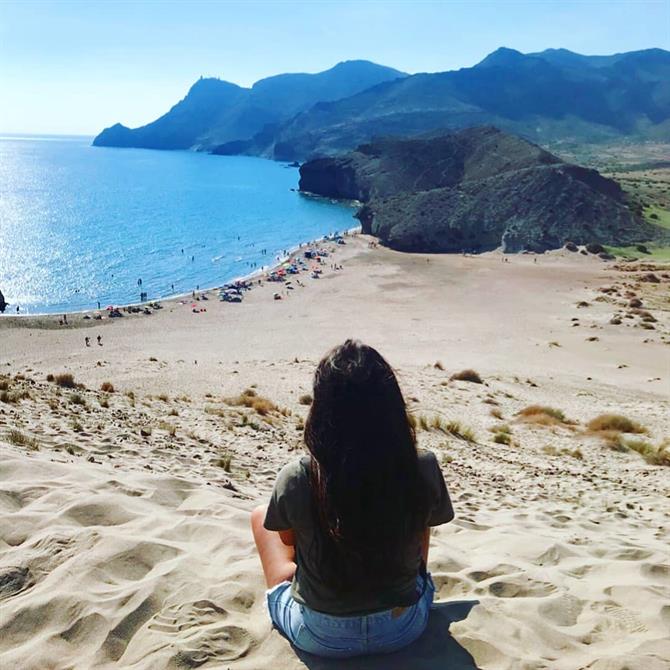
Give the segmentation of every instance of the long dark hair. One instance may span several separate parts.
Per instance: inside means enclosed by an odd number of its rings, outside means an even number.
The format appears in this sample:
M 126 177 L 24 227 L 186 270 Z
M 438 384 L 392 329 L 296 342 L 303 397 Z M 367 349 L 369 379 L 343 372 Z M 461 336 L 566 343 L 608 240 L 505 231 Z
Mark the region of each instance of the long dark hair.
M 376 350 L 357 341 L 348 340 L 324 356 L 316 369 L 313 385 L 313 401 L 305 427 L 305 442 L 311 456 L 310 477 L 318 540 L 321 544 L 320 567 L 323 578 L 329 586 L 339 592 L 380 590 L 402 577 L 408 569 L 406 557 L 409 546 L 416 546 L 427 517 L 425 492 L 420 480 L 414 430 L 408 419 L 404 400 L 392 368 Z

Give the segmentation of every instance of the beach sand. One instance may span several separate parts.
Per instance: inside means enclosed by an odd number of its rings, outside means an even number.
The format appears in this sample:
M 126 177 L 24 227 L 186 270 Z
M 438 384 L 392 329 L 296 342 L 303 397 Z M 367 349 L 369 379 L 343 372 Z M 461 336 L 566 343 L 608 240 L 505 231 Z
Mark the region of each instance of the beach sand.
M 566 251 L 534 255 L 426 256 L 370 247 L 368 238 L 357 235 L 324 260 L 324 275 L 287 291 L 272 282 L 253 289 L 240 304 L 219 303 L 212 291 L 204 313 L 192 313 L 191 302 L 168 301 L 156 313 L 95 321 L 71 314 L 67 328 L 54 317 L 0 320 L 0 667 L 27 670 L 79 668 L 394 669 L 660 670 L 670 668 L 670 469 L 662 464 L 670 434 L 670 276 L 664 268 L 614 264 Z M 437 587 L 436 606 L 424 637 L 393 656 L 332 662 L 297 653 L 271 626 L 264 605 L 264 581 L 249 529 L 249 512 L 269 495 L 276 473 L 286 461 L 302 453 L 301 434 L 314 367 L 327 348 L 353 336 L 377 347 L 396 369 L 417 428 L 418 444 L 436 451 L 453 498 L 456 520 L 432 531 L 429 565 Z M 639 424 L 637 434 L 589 430 L 587 423 L 604 413 L 620 414 Z M 475 369 L 484 383 L 451 380 L 453 372 Z M 61 373 L 73 374 L 74 389 L 46 379 Z M 530 406 L 550 407 L 559 412 L 518 414 Z M 104 381 L 114 386 L 113 393 L 99 390 Z

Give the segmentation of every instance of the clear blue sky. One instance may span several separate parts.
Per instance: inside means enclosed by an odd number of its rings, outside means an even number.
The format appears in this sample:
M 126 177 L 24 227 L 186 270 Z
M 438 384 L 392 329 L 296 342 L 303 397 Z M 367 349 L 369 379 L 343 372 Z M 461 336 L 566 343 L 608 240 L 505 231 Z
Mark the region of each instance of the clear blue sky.
M 279 72 L 318 72 L 340 61 L 357 58 L 368 59 L 409 72 L 438 71 L 471 66 L 497 47 L 506 46 L 525 52 L 560 46 L 585 54 L 604 54 L 654 47 L 670 48 L 670 0 L 486 1 L 354 1 L 140 2 L 103 1 L 90 2 L 0 1 L 0 133 L 94 133 L 118 121 L 132 127 L 150 122 L 179 100 L 200 75 L 219 77 L 244 85 Z

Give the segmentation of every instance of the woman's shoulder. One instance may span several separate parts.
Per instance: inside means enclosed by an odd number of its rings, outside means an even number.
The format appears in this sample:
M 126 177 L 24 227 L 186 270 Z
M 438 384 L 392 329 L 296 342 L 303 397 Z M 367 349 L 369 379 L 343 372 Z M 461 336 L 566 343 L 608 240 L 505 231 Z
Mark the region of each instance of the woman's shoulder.
M 290 489 L 302 488 L 309 485 L 309 479 L 310 459 L 308 455 L 293 459 L 285 464 L 279 472 L 277 478 L 277 484 L 283 488 Z
M 419 471 L 423 478 L 429 481 L 435 481 L 437 477 L 441 478 L 442 476 L 439 464 L 436 455 L 431 450 L 419 448 L 417 451 L 418 457 Z
M 439 468 L 436 455 L 431 451 L 427 449 L 422 448 L 418 448 L 417 451 L 418 459 L 420 468 L 433 468 L 438 466 Z

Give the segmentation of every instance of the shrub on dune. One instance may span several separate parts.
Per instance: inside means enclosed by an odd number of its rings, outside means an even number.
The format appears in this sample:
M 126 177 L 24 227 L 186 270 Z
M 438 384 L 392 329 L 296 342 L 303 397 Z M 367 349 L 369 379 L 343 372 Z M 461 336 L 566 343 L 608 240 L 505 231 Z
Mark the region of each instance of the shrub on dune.
M 470 369 L 466 369 L 459 372 L 455 373 L 451 375 L 450 380 L 455 381 L 464 381 L 473 383 L 482 384 L 483 381 L 479 374 L 474 370 Z
M 569 423 L 562 411 L 548 406 L 535 405 L 531 405 L 519 411 L 517 414 L 521 422 L 547 426 Z
M 54 380 L 57 385 L 64 388 L 76 388 L 76 384 L 73 375 L 70 373 L 63 373 L 55 375 Z
M 114 393 L 115 390 L 113 384 L 110 382 L 106 381 L 101 384 L 100 390 L 107 393 Z
M 475 435 L 472 429 L 463 425 L 459 421 L 451 420 L 446 425 L 446 431 L 455 437 L 462 439 L 468 442 L 476 442 Z
M 670 444 L 667 440 L 658 445 L 655 445 L 648 441 L 640 439 L 625 439 L 620 432 L 611 432 L 606 441 L 609 448 L 619 452 L 635 451 L 650 465 L 670 466 Z
M 637 434 L 646 433 L 647 429 L 640 424 L 624 416 L 616 414 L 602 414 L 590 421 L 587 425 L 587 429 L 592 432 L 597 433 L 611 431 L 623 433 L 630 433 Z
M 242 406 L 252 409 L 258 414 L 262 416 L 267 416 L 270 412 L 279 410 L 277 405 L 268 399 L 258 395 L 253 389 L 245 389 L 240 395 L 224 399 L 225 403 L 231 406 Z
M 493 437 L 495 443 L 500 444 L 510 445 L 511 441 L 511 435 L 507 432 L 502 431 L 495 433 L 494 438 Z
M 40 447 L 37 442 L 34 438 L 29 437 L 17 430 L 13 429 L 6 434 L 6 438 L 8 442 L 17 446 L 23 446 L 28 448 L 32 450 L 36 450 Z

